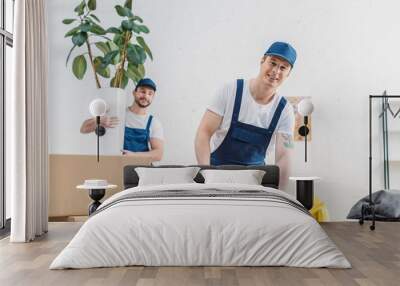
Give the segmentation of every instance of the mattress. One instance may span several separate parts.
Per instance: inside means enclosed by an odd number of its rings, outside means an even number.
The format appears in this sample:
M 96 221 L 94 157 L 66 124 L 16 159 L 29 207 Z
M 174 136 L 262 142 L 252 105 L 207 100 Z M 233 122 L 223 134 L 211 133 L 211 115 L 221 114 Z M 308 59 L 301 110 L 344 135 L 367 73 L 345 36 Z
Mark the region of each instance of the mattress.
M 50 269 L 112 267 L 137 265 L 152 266 L 277 266 L 351 268 L 350 263 L 305 208 L 291 196 L 282 191 L 262 186 L 231 184 L 193 184 L 160 185 L 135 187 L 116 194 L 105 201 L 99 208 L 83 225 L 75 236 L 50 265 Z

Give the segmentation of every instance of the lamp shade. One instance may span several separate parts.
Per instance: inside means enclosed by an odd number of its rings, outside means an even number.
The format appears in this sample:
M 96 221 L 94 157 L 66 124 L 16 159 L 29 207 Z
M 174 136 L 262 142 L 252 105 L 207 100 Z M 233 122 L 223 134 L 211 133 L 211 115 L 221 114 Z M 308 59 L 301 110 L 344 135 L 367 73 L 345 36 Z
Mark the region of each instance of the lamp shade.
M 91 101 L 91 102 L 89 105 L 89 110 L 92 116 L 96 117 L 97 116 L 104 116 L 107 110 L 107 105 L 105 100 L 98 98 Z
M 297 108 L 300 115 L 304 116 L 308 116 L 312 113 L 314 109 L 314 105 L 312 103 L 310 99 L 302 99 L 298 104 Z

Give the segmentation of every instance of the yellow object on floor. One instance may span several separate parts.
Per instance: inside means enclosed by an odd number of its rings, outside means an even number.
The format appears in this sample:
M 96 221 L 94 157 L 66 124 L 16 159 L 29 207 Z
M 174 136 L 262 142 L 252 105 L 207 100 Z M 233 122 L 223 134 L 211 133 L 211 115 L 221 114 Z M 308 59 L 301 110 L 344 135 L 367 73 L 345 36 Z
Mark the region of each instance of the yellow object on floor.
M 326 207 L 325 203 L 321 202 L 319 198 L 315 197 L 314 196 L 313 206 L 311 210 L 310 211 L 311 215 L 319 222 L 322 222 L 327 220 L 328 218 L 328 211 Z

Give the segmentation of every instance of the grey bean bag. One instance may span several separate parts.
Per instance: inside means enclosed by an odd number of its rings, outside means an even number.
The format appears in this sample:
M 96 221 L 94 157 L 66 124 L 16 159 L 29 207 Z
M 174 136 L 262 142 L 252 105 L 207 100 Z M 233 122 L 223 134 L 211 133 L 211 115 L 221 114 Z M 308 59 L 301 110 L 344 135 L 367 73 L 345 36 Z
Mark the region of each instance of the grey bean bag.
M 375 204 L 375 210 L 376 220 L 389 221 L 395 221 L 400 220 L 400 190 L 382 190 L 376 192 L 372 194 L 372 200 Z M 358 201 L 351 209 L 347 217 L 349 219 L 357 219 L 361 218 L 361 209 L 363 204 L 368 204 L 369 196 L 365 196 L 365 197 Z M 366 215 L 364 219 L 372 219 L 372 215 Z

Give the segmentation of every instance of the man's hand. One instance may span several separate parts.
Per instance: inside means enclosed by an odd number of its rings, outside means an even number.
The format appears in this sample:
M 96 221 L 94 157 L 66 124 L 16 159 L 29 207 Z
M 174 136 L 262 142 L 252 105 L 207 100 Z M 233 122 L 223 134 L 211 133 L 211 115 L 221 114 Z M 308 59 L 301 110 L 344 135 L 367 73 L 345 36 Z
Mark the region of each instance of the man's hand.
M 122 149 L 122 151 L 121 149 L 122 155 L 127 155 L 135 153 L 134 152 L 127 150 Z
M 118 126 L 119 122 L 120 122 L 118 118 L 118 117 L 103 116 L 101 117 L 100 118 L 100 125 L 106 128 L 113 128 L 117 126 Z
M 96 122 L 96 118 L 89 118 L 83 122 L 81 128 L 80 127 L 80 132 L 84 134 L 90 133 L 95 131 L 97 125 Z M 100 118 L 100 125 L 106 128 L 112 128 L 116 127 L 119 123 L 119 121 L 118 117 L 102 116 Z
M 280 184 L 279 188 L 282 189 L 286 188 L 291 167 L 291 160 L 292 152 L 294 145 L 293 136 L 288 134 L 281 133 L 277 133 L 276 137 L 275 158 L 275 164 L 279 166 L 280 170 Z
M 216 131 L 221 124 L 223 119 L 223 117 L 209 110 L 207 110 L 203 116 L 203 117 L 198 128 L 195 140 L 195 150 L 197 161 L 199 165 L 210 165 L 210 140 L 212 136 Z

